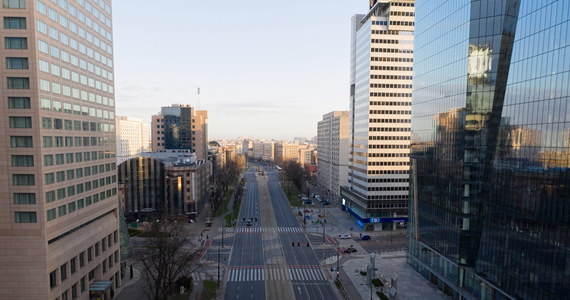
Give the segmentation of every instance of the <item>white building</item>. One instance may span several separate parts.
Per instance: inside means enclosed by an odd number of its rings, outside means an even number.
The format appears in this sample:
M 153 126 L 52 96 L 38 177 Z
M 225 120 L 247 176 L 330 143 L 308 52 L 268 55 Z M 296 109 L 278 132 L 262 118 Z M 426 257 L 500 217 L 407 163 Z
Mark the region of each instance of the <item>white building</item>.
M 407 215 L 411 115 L 414 17 L 414 0 L 380 0 L 371 2 L 371 8 L 367 15 L 355 15 L 352 20 L 350 123 L 351 129 L 350 168 L 347 188 L 341 188 L 342 199 L 345 209 L 351 211 L 359 223 L 382 223 L 375 228 L 387 229 L 395 227 L 391 222 L 405 219 Z
M 117 164 L 119 164 L 126 160 L 137 156 L 143 152 L 147 152 L 149 147 L 148 140 L 149 142 L 149 137 L 148 124 L 144 123 L 139 119 L 123 116 L 116 116 L 116 134 L 117 138 L 116 142 L 117 154 Z
M 349 143 L 349 111 L 334 111 L 323 115 L 323 120 L 318 122 L 317 135 L 317 149 L 318 153 L 317 174 L 317 183 L 336 198 L 340 197 L 340 187 L 348 185 L 348 165 Z

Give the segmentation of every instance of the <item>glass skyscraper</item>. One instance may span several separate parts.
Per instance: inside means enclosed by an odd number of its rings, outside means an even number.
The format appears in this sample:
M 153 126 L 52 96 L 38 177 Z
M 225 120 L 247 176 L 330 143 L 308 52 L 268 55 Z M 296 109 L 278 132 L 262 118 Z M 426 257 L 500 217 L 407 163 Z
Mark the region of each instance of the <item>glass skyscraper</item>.
M 416 12 L 412 121 L 412 156 L 409 230 L 411 234 L 409 264 L 455 299 L 560 299 L 570 294 L 570 37 L 570 1 L 474 0 L 428 0 L 417 3 Z

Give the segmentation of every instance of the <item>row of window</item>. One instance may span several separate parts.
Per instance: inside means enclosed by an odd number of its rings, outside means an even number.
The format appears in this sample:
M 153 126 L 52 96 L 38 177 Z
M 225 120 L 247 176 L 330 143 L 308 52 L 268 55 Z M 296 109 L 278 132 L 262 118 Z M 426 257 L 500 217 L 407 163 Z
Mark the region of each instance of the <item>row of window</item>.
M 388 30 L 372 30 L 371 32 L 372 34 L 389 35 L 413 35 L 413 32 L 409 31 Z
M 369 152 L 368 157 L 408 157 L 411 155 L 408 153 L 370 153 Z
M 101 132 L 114 132 L 116 127 L 112 124 L 109 124 L 97 122 L 91 122 L 81 121 L 42 117 L 42 128 L 45 129 L 68 130 L 82 131 Z M 81 144 L 79 141 L 78 145 Z
M 117 194 L 117 188 L 113 188 L 97 193 L 93 194 L 84 198 L 71 202 L 67 204 L 61 205 L 56 208 L 49 209 L 46 212 L 47 221 L 51 221 L 55 219 L 72 213 L 83 208 L 112 197 Z M 65 187 L 56 191 L 61 191 L 65 192 Z M 64 192 L 62 199 L 66 197 Z M 70 197 L 74 195 L 68 195 L 66 195 Z M 58 199 L 60 195 L 58 192 Z
M 390 24 L 390 25 L 401 26 L 414 26 L 414 23 L 416 22 L 410 21 L 392 21 L 391 19 Z
M 370 97 L 388 97 L 393 98 L 395 97 L 410 98 L 412 97 L 412 93 L 403 93 L 385 92 L 371 92 L 370 95 Z
M 115 137 L 77 137 L 47 136 L 43 136 L 43 146 L 47 148 L 54 147 L 76 147 L 99 146 L 111 146 L 115 144 Z
M 397 110 L 369 110 L 369 113 L 372 114 L 380 114 L 397 115 L 411 115 L 411 111 Z
M 380 56 L 380 57 L 371 56 L 370 59 L 371 61 L 390 62 L 413 62 L 413 58 L 391 57 Z
M 380 145 L 372 144 L 367 146 L 370 149 L 408 149 L 411 147 L 408 145 Z
M 380 119 L 372 118 L 368 120 L 371 123 L 411 123 L 411 119 Z
M 413 76 L 400 75 L 375 75 L 371 74 L 370 77 L 372 79 L 385 79 L 404 80 L 412 80 L 413 78 Z
M 413 71 L 413 67 L 392 66 L 391 66 L 370 66 L 370 70 L 382 70 L 399 71 Z
M 367 190 L 370 191 L 408 191 L 408 187 L 368 187 Z
M 410 136 L 369 136 L 368 140 L 410 140 Z
M 46 173 L 44 174 L 45 178 L 45 184 L 49 185 L 58 182 L 70 181 L 71 180 L 78 179 L 89 176 L 110 171 L 110 168 L 105 169 L 102 164 L 98 166 L 94 166 L 82 168 L 74 169 L 70 169 L 65 171 L 61 171 Z M 91 182 L 87 182 L 88 184 L 81 183 L 73 188 L 79 193 L 91 190 L 91 188 L 98 188 L 116 182 L 116 176 L 110 176 L 106 178 L 95 179 Z M 107 163 L 107 168 L 109 165 Z
M 396 88 L 407 89 L 411 89 L 413 85 L 409 84 L 370 84 L 370 88 Z
M 370 52 L 383 53 L 413 53 L 413 49 L 409 49 L 393 48 L 372 48 L 371 47 Z
M 57 112 L 61 112 L 69 114 L 81 115 L 114 120 L 114 112 L 91 107 L 92 106 L 81 105 L 64 102 L 42 98 L 40 102 L 41 104 L 41 109 L 44 110 Z M 103 96 L 88 93 L 88 97 L 90 102 L 96 102 L 100 104 L 114 106 L 114 100 Z
M 371 195 L 366 197 L 369 200 L 406 200 L 408 199 L 408 195 Z
M 390 15 L 393 16 L 415 16 L 415 14 L 414 12 L 406 11 L 396 11 L 392 10 L 391 12 L 390 10 Z
M 414 3 L 412 2 L 390 2 L 391 7 L 392 6 L 407 7 L 414 7 Z
M 396 127 L 397 128 L 391 127 L 369 127 L 369 131 L 372 132 L 410 132 L 411 130 L 411 128 Z
M 371 43 L 391 44 L 413 44 L 414 42 L 413 40 L 409 40 L 391 39 L 371 39 Z
M 407 183 L 409 182 L 409 178 L 375 178 L 373 179 L 367 179 L 367 182 L 370 183 Z
M 410 165 L 410 162 L 368 162 L 368 166 L 406 166 Z
M 367 171 L 368 176 L 369 175 L 390 175 L 405 174 L 409 174 L 409 170 L 371 170 Z
M 20 9 L 25 9 L 26 7 L 26 1 L 24 0 L 2 0 L 2 6 L 3 8 Z
M 385 26 L 389 23 L 385 20 L 378 20 L 376 21 L 372 21 L 372 25 L 381 25 Z
M 370 104 L 372 106 L 411 106 L 413 102 L 409 101 L 370 101 L 369 105 Z

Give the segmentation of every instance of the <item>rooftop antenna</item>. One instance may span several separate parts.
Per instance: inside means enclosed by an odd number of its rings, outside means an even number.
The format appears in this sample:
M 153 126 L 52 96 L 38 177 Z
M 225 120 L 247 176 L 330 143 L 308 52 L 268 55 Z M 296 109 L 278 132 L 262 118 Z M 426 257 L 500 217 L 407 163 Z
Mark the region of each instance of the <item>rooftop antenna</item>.
M 200 96 L 199 98 L 200 94 L 200 87 L 197 87 L 197 98 L 198 100 L 197 105 L 199 111 L 200 108 Z

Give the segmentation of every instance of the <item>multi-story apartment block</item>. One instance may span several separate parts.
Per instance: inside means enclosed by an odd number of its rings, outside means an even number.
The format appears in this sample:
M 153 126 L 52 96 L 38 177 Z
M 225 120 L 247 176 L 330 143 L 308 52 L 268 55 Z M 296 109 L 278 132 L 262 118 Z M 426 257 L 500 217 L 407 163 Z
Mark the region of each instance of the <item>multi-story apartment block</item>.
M 301 146 L 298 144 L 289 144 L 286 142 L 275 143 L 275 161 L 278 163 L 282 163 L 283 161 L 292 160 L 298 162 L 299 160 L 299 151 Z
M 119 217 L 117 195 L 115 145 L 115 102 L 114 95 L 112 17 L 110 0 L 85 1 L 3 0 L 0 14 L 3 20 L 0 45 L 2 49 L 1 80 L 2 113 L 0 148 L 0 186 L 4 192 L 0 202 L 0 299 L 91 299 L 95 297 L 109 297 L 120 284 L 119 237 Z M 96 292 L 94 286 L 101 287 Z
M 162 149 L 190 149 L 193 154 L 195 152 L 198 160 L 207 160 L 207 111 L 203 110 L 197 110 L 190 105 L 174 104 L 171 107 L 161 107 L 161 113 L 152 117 L 151 127 L 152 145 L 152 151 L 156 152 Z
M 334 111 L 323 115 L 323 120 L 318 122 L 317 131 L 317 146 L 318 154 L 317 183 L 336 198 L 340 197 L 340 187 L 348 185 L 349 124 L 349 111 Z
M 117 158 L 117 165 L 128 159 L 138 156 L 139 154 L 148 150 L 148 125 L 144 123 L 139 119 L 123 116 L 116 116 L 116 120 Z
M 273 142 L 266 142 L 260 141 L 258 142 L 254 142 L 253 144 L 253 148 L 251 157 L 258 159 L 260 159 L 272 161 L 274 160 L 274 155 L 275 143 Z
M 568 42 L 570 18 L 570 1 L 470 0 L 425 0 L 416 9 L 417 27 L 415 43 L 412 133 L 412 164 L 408 263 L 454 299 L 565 299 L 570 295 L 570 173 L 568 162 L 570 115 L 570 46 Z
M 298 151 L 298 160 L 297 162 L 302 166 L 314 164 L 317 163 L 313 160 L 314 154 L 314 152 L 316 152 L 315 148 L 311 147 L 305 147 L 301 148 L 301 146 Z
M 414 0 L 374 0 L 367 15 L 355 15 L 352 19 L 350 122 L 350 146 L 348 186 L 341 188 L 343 208 L 350 212 L 360 226 L 368 223 L 370 230 L 375 223 L 378 229 L 390 229 L 407 221 L 410 130 L 412 86 L 413 42 L 414 22 Z

